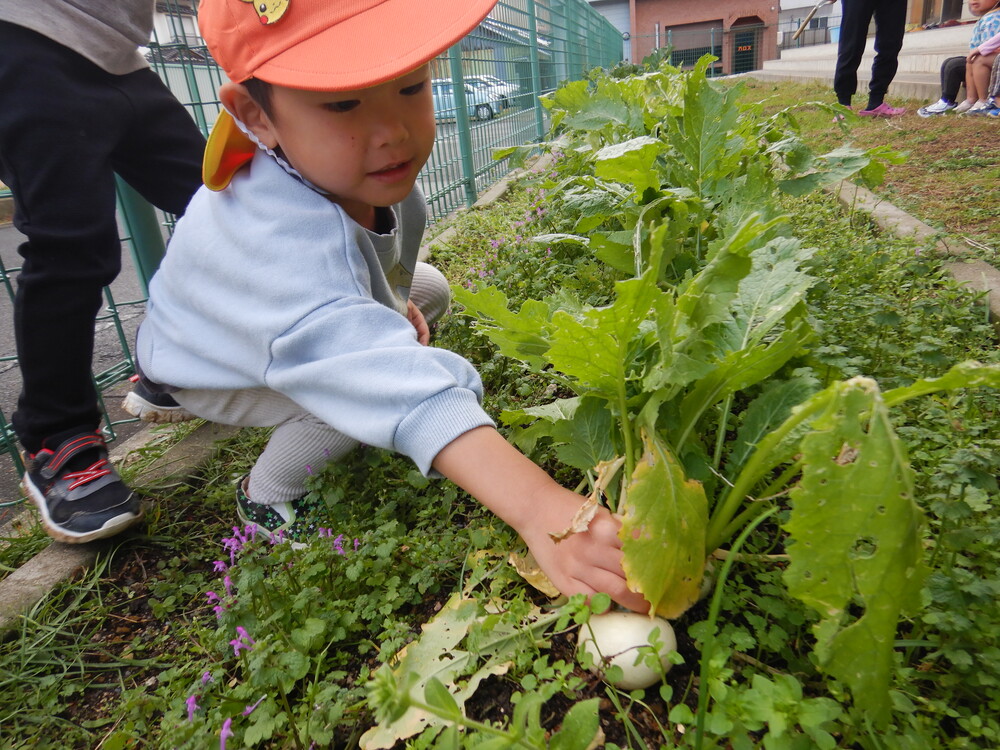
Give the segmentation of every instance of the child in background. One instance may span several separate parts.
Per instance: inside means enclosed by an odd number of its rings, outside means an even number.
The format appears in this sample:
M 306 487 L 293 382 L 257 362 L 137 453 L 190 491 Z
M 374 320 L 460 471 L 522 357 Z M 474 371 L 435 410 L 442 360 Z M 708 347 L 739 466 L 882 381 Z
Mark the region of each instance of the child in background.
M 939 101 L 918 110 L 918 116 L 927 117 L 944 114 L 950 111 L 959 114 L 988 114 L 995 107 L 991 99 L 989 84 L 993 63 L 1000 48 L 1000 0 L 969 0 L 968 5 L 971 13 L 979 18 L 973 29 L 969 54 L 964 57 L 954 57 L 946 59 L 941 67 L 942 92 Z M 957 104 L 958 91 L 964 81 L 966 88 L 966 100 Z
M 429 61 L 465 36 L 489 12 L 496 0 L 361 0 L 275 0 L 257 5 L 240 0 L 201 0 L 198 20 L 211 54 L 231 79 L 218 92 L 225 108 L 210 138 L 205 161 L 205 187 L 196 194 L 150 287 L 147 315 L 138 334 L 137 355 L 147 388 L 169 393 L 191 413 L 219 423 L 275 427 L 268 445 L 235 495 L 241 520 L 295 538 L 314 527 L 304 496 L 306 475 L 363 443 L 404 453 L 426 474 L 440 473 L 467 491 L 521 534 L 542 569 L 564 594 L 605 592 L 625 607 L 646 612 L 646 600 L 625 586 L 618 520 L 603 508 L 587 530 L 555 544 L 550 535 L 567 529 L 583 498 L 561 486 L 503 439 L 481 406 L 481 381 L 471 364 L 454 353 L 428 346 L 428 324 L 445 311 L 450 294 L 442 274 L 416 259 L 427 211 L 415 181 L 433 146 L 435 125 Z

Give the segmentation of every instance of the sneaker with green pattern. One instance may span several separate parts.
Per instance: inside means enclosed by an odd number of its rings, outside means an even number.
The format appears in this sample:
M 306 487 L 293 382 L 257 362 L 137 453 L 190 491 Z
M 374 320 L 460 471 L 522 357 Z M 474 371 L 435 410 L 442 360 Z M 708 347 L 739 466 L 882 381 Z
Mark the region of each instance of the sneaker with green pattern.
M 237 513 L 243 524 L 256 526 L 260 531 L 269 533 L 278 540 L 302 544 L 318 534 L 321 524 L 321 513 L 324 508 L 319 500 L 311 500 L 307 495 L 292 501 L 268 505 L 253 502 L 246 493 L 247 475 L 238 481 L 236 487 Z

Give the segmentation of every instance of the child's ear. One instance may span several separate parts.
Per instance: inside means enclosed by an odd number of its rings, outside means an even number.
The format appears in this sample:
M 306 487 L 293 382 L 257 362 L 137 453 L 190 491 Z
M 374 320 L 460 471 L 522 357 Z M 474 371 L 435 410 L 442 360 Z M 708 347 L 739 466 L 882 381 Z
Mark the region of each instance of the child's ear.
M 274 127 L 271 119 L 256 100 L 251 96 L 247 88 L 239 83 L 227 82 L 220 87 L 219 95 L 222 105 L 237 119 L 255 134 L 266 147 L 274 149 L 278 143 Z

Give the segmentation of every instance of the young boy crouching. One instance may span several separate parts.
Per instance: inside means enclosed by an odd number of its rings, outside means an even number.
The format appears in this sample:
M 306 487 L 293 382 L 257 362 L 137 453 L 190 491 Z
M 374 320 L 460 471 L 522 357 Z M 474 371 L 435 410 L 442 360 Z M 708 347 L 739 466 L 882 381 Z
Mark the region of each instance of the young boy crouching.
M 627 607 L 645 612 L 647 603 L 624 584 L 618 521 L 603 509 L 587 530 L 556 545 L 548 534 L 564 531 L 582 502 L 504 440 L 481 407 L 481 381 L 471 364 L 454 353 L 428 346 L 428 327 L 447 307 L 450 291 L 441 273 L 416 259 L 427 213 L 415 179 L 433 149 L 435 123 L 428 61 L 462 38 L 489 12 L 496 0 L 358 0 L 334 4 L 326 0 L 280 0 L 259 6 L 242 0 L 201 0 L 198 24 L 213 56 L 231 79 L 218 92 L 225 108 L 206 149 L 206 181 L 179 222 L 164 262 L 151 283 L 147 315 L 139 331 L 137 356 L 148 386 L 171 395 L 188 411 L 218 423 L 275 427 L 270 441 L 236 496 L 241 519 L 292 536 L 309 532 L 309 511 L 303 501 L 308 470 L 340 458 L 360 442 L 404 453 L 426 474 L 437 471 L 471 494 L 521 535 L 543 570 L 564 594 L 605 592 Z

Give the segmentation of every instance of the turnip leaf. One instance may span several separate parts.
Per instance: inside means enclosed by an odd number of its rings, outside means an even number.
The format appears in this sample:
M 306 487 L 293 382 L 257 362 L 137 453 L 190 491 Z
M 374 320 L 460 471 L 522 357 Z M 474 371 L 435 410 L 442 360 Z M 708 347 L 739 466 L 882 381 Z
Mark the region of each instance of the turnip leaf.
M 803 468 L 800 485 L 791 491 L 793 510 L 785 527 L 793 539 L 788 551 L 792 562 L 784 573 L 789 592 L 818 612 L 822 620 L 813 628 L 817 638 L 816 653 L 821 668 L 849 685 L 856 700 L 879 725 L 887 721 L 890 709 L 889 683 L 897 621 L 903 612 L 917 610 L 921 587 L 926 574 L 922 558 L 923 515 L 913 500 L 913 476 L 902 444 L 893 432 L 886 406 L 873 380 L 857 378 L 830 386 L 830 402 L 825 412 L 816 417 L 800 444 Z
M 668 618 L 676 618 L 697 601 L 705 563 L 705 535 L 708 518 L 707 500 L 701 484 L 684 476 L 684 471 L 667 447 L 656 435 L 642 431 L 644 454 L 636 466 L 619 512 L 623 517 L 621 534 L 624 556 L 623 565 L 630 588 L 643 594 L 656 614 Z

